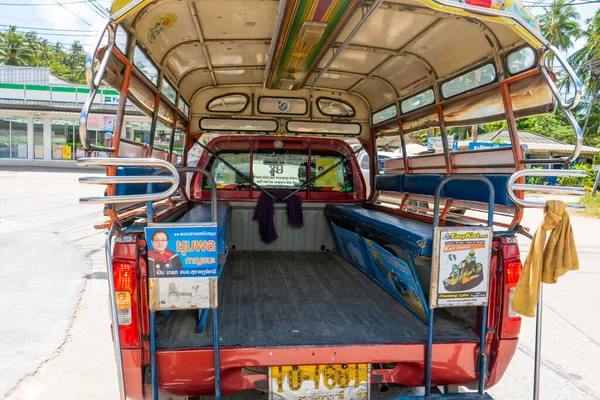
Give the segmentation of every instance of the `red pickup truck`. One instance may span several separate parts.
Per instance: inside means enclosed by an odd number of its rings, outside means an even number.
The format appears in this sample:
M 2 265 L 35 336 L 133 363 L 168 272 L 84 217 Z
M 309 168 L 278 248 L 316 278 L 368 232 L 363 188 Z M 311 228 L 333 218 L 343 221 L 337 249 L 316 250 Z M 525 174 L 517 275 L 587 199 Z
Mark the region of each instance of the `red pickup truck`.
M 433 229 L 430 224 L 373 208 L 363 208 L 365 183 L 351 147 L 345 141 L 328 139 L 251 137 L 238 135 L 218 137 L 209 142 L 198 163 L 215 177 L 218 195 L 218 227 L 222 272 L 219 281 L 221 387 L 224 394 L 250 389 L 265 390 L 269 389 L 269 368 L 278 365 L 369 365 L 371 383 L 423 386 L 427 335 L 427 323 L 396 299 L 397 295 L 357 256 L 344 259 L 338 247 L 346 245 L 336 240 L 335 230 L 340 228 L 365 235 L 407 264 L 413 264 L 427 300 L 431 265 L 431 245 Z M 214 394 L 213 342 L 211 329 L 198 330 L 201 316 L 195 309 L 156 314 L 156 355 L 161 396 L 199 396 Z M 129 234 L 117 237 L 112 259 L 116 293 L 127 292 L 131 297 L 130 323 L 119 326 L 127 398 L 141 399 L 151 391 L 149 370 L 150 362 L 147 238 L 142 234 Z M 487 387 L 492 386 L 502 377 L 516 349 L 521 318 L 510 313 L 510 299 L 521 270 L 518 246 L 511 234 L 493 238 L 486 352 L 489 356 L 487 371 Z M 478 308 L 436 309 L 433 342 L 431 381 L 437 386 L 476 385 L 478 378 Z M 239 171 L 252 171 L 255 183 L 267 190 L 295 189 L 325 166 L 332 166 L 341 161 L 334 169 L 296 194 L 302 201 L 303 227 L 289 225 L 286 203 L 274 204 L 274 225 L 278 239 L 268 244 L 261 240 L 259 221 L 252 219 L 262 192 L 232 171 L 227 164 Z M 168 222 L 204 222 L 210 219 L 210 183 L 200 174 L 195 174 L 191 182 L 192 201 L 168 218 Z M 388 180 L 396 175 L 382 176 L 375 179 L 375 188 L 392 196 Z M 419 176 L 421 189 L 427 191 L 425 179 L 440 178 Z M 273 166 L 281 168 L 279 174 L 271 174 Z M 137 172 L 122 168 L 122 174 Z

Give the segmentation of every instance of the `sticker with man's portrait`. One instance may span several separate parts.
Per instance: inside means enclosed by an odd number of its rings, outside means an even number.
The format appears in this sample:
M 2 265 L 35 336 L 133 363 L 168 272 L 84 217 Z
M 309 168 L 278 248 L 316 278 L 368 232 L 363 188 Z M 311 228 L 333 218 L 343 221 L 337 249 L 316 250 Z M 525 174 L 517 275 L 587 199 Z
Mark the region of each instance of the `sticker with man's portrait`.
M 155 310 L 166 310 L 212 308 L 217 307 L 218 248 L 217 243 L 217 225 L 191 227 L 170 225 L 166 226 L 144 228 L 148 245 L 148 272 L 150 288 L 150 309 Z

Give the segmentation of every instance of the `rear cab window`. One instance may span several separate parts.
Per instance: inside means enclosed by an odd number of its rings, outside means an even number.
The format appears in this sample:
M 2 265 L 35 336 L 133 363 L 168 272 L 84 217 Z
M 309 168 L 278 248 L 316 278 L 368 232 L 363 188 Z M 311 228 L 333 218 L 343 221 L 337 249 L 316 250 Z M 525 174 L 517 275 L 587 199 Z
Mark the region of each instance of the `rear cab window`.
M 223 160 L 213 157 L 209 170 L 214 177 L 218 190 L 225 190 L 248 191 L 251 184 L 226 164 L 228 163 L 244 175 L 253 179 L 256 184 L 265 189 L 288 189 L 295 190 L 305 185 L 309 178 L 308 164 L 309 160 L 308 154 L 302 152 L 281 150 L 277 151 L 256 151 L 251 155 L 248 151 L 240 152 L 220 152 L 219 157 Z M 348 161 L 342 163 L 343 157 L 334 153 L 319 152 L 311 155 L 310 160 L 310 179 L 314 181 L 310 185 L 310 191 L 324 192 L 328 191 L 347 192 L 353 192 L 352 172 Z M 203 189 L 210 189 L 210 184 L 205 178 L 202 185 Z M 250 167 L 252 157 L 252 170 Z M 300 190 L 306 192 L 307 188 Z

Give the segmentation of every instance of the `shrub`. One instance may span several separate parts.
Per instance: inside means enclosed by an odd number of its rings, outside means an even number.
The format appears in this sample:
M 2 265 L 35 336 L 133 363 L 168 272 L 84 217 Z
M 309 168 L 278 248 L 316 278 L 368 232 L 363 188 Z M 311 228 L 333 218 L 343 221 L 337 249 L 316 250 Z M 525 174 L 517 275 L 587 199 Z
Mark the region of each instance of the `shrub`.
M 585 187 L 589 188 L 593 187 L 595 180 L 597 172 L 590 165 L 586 164 L 575 164 L 569 169 L 576 170 L 582 170 L 587 172 L 587 176 L 583 178 L 571 177 L 561 177 L 557 179 L 557 185 L 562 186 Z

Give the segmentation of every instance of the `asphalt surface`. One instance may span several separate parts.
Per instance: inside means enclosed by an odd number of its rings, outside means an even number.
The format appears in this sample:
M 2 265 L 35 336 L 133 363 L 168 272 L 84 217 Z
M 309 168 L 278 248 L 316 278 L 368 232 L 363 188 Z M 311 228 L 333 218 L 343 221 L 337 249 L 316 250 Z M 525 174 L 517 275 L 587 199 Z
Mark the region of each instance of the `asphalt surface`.
M 6 322 L 0 326 L 0 397 L 10 399 L 118 399 L 108 311 L 107 284 L 103 249 L 104 233 L 93 229 L 93 224 L 102 220 L 101 206 L 79 205 L 78 197 L 102 194 L 103 187 L 79 185 L 76 178 L 86 174 L 67 171 L 0 170 L 0 309 Z M 600 285 L 599 246 L 600 220 L 573 215 L 572 219 L 581 265 L 580 271 L 567 273 L 556 285 L 544 285 L 544 306 L 543 354 L 541 376 L 541 399 L 600 399 L 600 304 L 597 291 Z M 535 319 L 524 319 L 518 351 L 501 382 L 489 391 L 495 399 L 531 399 Z M 374 385 L 372 398 L 390 398 L 402 394 L 416 394 L 422 391 L 395 388 L 383 394 Z M 535 229 L 540 220 L 542 211 L 531 210 L 526 212 L 524 224 Z M 242 393 L 228 398 L 266 398 L 262 393 Z M 520 243 L 524 257 L 530 241 L 520 237 Z

